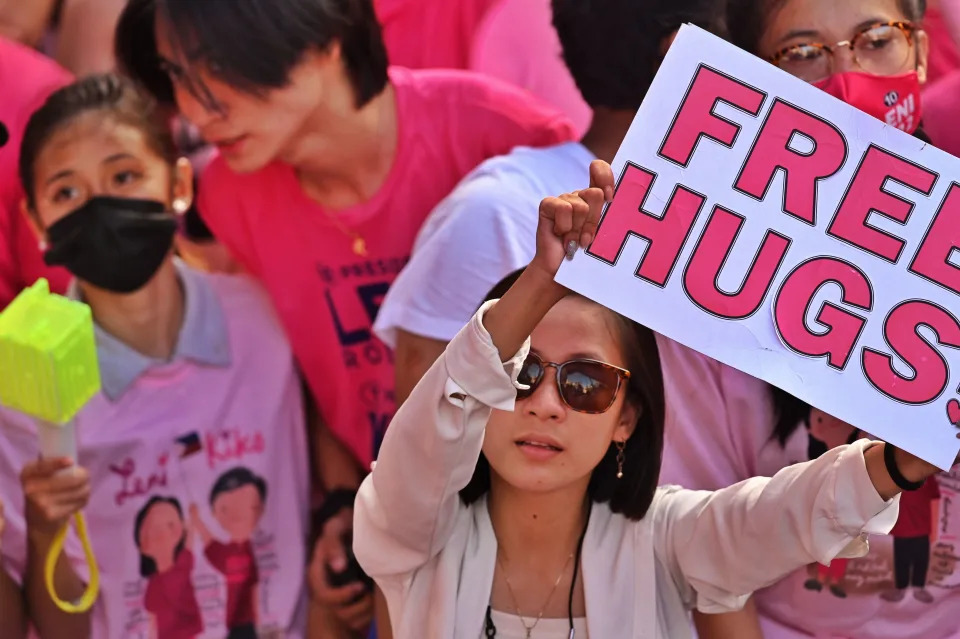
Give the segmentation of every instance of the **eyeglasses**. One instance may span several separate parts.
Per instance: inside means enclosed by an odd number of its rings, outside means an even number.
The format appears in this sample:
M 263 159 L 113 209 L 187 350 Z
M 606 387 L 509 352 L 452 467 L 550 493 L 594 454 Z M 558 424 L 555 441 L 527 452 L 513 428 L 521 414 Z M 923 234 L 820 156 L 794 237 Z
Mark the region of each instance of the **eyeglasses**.
M 814 82 L 831 75 L 836 51 L 844 47 L 849 48 L 857 65 L 865 72 L 877 75 L 892 75 L 902 71 L 908 60 L 913 46 L 912 34 L 919 29 L 912 22 L 894 21 L 886 23 L 879 23 L 863 29 L 849 40 L 839 42 L 832 46 L 814 42 L 795 45 L 782 49 L 771 58 L 771 62 L 792 75 L 809 82 Z
M 629 379 L 630 371 L 595 360 L 585 359 L 575 359 L 560 364 L 544 361 L 534 353 L 529 353 L 518 375 L 518 382 L 529 387 L 525 390 L 518 388 L 517 395 L 518 400 L 530 397 L 542 382 L 547 368 L 551 367 L 556 369 L 557 388 L 562 401 L 574 411 L 590 414 L 600 414 L 610 409 L 615 401 L 623 380 Z

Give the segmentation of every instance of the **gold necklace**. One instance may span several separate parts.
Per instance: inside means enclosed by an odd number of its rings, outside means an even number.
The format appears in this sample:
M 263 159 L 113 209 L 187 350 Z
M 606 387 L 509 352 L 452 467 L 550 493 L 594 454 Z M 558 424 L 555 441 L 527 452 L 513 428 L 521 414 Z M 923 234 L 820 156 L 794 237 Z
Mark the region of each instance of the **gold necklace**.
M 343 233 L 352 239 L 352 252 L 359 257 L 367 257 L 367 248 L 365 240 L 359 233 L 350 229 L 335 215 L 323 209 L 324 213 L 331 222 Z
M 342 233 L 352 239 L 352 252 L 359 257 L 367 257 L 367 247 L 365 239 L 360 234 L 346 226 L 337 215 L 330 212 L 324 206 L 320 205 L 320 209 L 328 220 L 331 223 Z M 308 198 L 313 199 L 310 195 L 309 190 L 305 184 L 299 172 L 295 172 L 298 183 Z
M 506 569 L 503 564 L 500 552 L 497 552 L 497 561 L 502 572 L 518 618 L 525 631 L 526 639 L 530 639 L 532 632 L 542 618 L 545 611 L 552 599 L 570 563 L 574 556 L 574 552 L 570 554 L 555 582 L 535 621 L 529 627 L 521 613 L 519 604 L 508 575 Z

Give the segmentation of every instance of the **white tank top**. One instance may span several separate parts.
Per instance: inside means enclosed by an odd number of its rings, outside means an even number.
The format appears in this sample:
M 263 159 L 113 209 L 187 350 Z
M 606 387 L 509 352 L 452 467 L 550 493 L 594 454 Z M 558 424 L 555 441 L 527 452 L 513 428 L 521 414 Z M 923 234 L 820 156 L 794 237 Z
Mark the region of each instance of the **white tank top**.
M 496 639 L 527 639 L 526 631 L 518 616 L 491 610 L 491 618 L 496 628 Z M 541 619 L 529 635 L 529 639 L 569 639 L 569 619 L 562 619 Z M 588 639 L 586 618 L 574 618 L 575 639 Z M 533 620 L 525 617 L 524 621 L 529 625 Z M 480 639 L 487 639 L 483 631 L 480 635 Z

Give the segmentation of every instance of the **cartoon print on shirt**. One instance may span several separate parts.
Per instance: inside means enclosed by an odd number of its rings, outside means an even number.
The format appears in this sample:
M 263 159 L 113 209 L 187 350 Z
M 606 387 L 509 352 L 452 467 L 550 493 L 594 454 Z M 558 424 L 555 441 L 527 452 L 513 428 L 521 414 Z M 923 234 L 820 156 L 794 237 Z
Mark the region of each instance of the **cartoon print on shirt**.
M 810 410 L 809 423 L 809 444 L 808 451 L 810 460 L 815 459 L 830 450 L 844 444 L 850 443 L 858 438 L 859 432 L 850 425 L 814 408 Z M 830 593 L 839 598 L 847 598 L 847 591 L 845 581 L 849 560 L 837 558 L 828 565 L 816 565 L 809 579 L 803 584 L 807 590 L 820 591 L 826 586 Z
M 948 528 L 948 499 L 941 499 L 941 487 L 951 476 L 943 474 L 929 479 L 920 490 L 901 494 L 899 520 L 890 533 L 892 540 L 888 555 L 879 542 L 866 557 L 853 560 L 837 559 L 826 566 L 815 564 L 809 567 L 809 576 L 803 584 L 805 589 L 820 592 L 826 589 L 836 597 L 844 599 L 851 595 L 872 595 L 892 604 L 903 601 L 912 589 L 912 598 L 923 604 L 932 604 L 936 598 L 927 585 L 950 587 L 946 582 L 955 572 L 957 562 L 951 561 L 953 548 L 940 539 L 940 533 Z M 808 456 L 811 460 L 838 446 L 851 443 L 865 435 L 861 431 L 816 409 L 811 409 L 808 424 Z
M 134 540 L 140 554 L 140 574 L 148 582 L 142 603 L 149 616 L 149 636 L 153 639 L 188 639 L 201 634 L 204 628 L 199 606 L 196 600 L 191 578 L 194 566 L 194 556 L 190 549 L 193 534 L 184 520 L 181 505 L 176 498 L 155 496 L 150 498 L 136 516 L 134 531 Z
M 939 527 L 939 507 L 941 496 L 937 477 L 929 477 L 921 489 L 914 491 L 906 491 L 901 494 L 900 513 L 896 524 L 890 533 L 893 538 L 894 588 L 881 594 L 882 599 L 891 602 L 898 602 L 905 599 L 908 587 L 912 587 L 914 599 L 928 605 L 934 601 L 933 595 L 926 589 L 931 555 L 931 547 Z
M 207 561 L 225 577 L 227 591 L 226 625 L 229 633 L 227 639 L 256 639 L 259 620 L 259 574 L 252 539 L 264 510 L 267 494 L 266 482 L 246 467 L 236 467 L 224 473 L 216 480 L 210 493 L 209 503 L 214 519 L 229 536 L 228 543 L 216 539 L 201 517 L 199 507 L 194 503 L 190 508 L 191 521 L 201 539 Z
M 934 535 L 935 543 L 929 568 L 928 581 L 931 585 L 946 589 L 960 589 L 960 529 L 957 524 L 957 507 L 960 502 L 960 468 L 954 468 L 950 472 L 941 474 L 938 478 L 938 484 L 941 494 L 939 505 L 939 525 Z

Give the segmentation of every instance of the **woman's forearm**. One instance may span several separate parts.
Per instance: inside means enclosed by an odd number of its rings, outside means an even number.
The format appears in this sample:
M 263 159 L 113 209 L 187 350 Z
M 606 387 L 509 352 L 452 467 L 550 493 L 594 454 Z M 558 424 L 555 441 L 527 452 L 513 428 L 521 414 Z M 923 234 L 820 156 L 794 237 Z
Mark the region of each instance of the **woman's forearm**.
M 26 617 L 23 598 L 21 589 L 7 573 L 0 567 L 0 618 L 0 636 L 12 639 L 21 639 L 26 636 Z
M 80 614 L 67 613 L 59 609 L 49 595 L 45 581 L 44 570 L 46 560 L 53 538 L 46 534 L 30 534 L 28 544 L 28 563 L 24 587 L 30 618 L 42 639 L 87 639 L 90 635 L 90 613 Z M 67 601 L 77 600 L 83 595 L 86 585 L 74 570 L 66 556 L 61 554 L 56 566 L 54 581 L 54 586 L 60 599 Z
M 314 465 L 317 471 L 319 481 L 324 491 L 329 492 L 340 489 L 356 490 L 360 484 L 364 476 L 359 465 L 354 457 L 326 425 L 317 419 L 314 423 L 313 439 L 314 443 Z
M 552 276 L 545 271 L 532 266 L 527 268 L 499 302 L 486 313 L 483 323 L 503 361 L 507 361 L 517 353 L 538 324 L 552 307 L 567 294 L 567 290 L 555 282 Z

